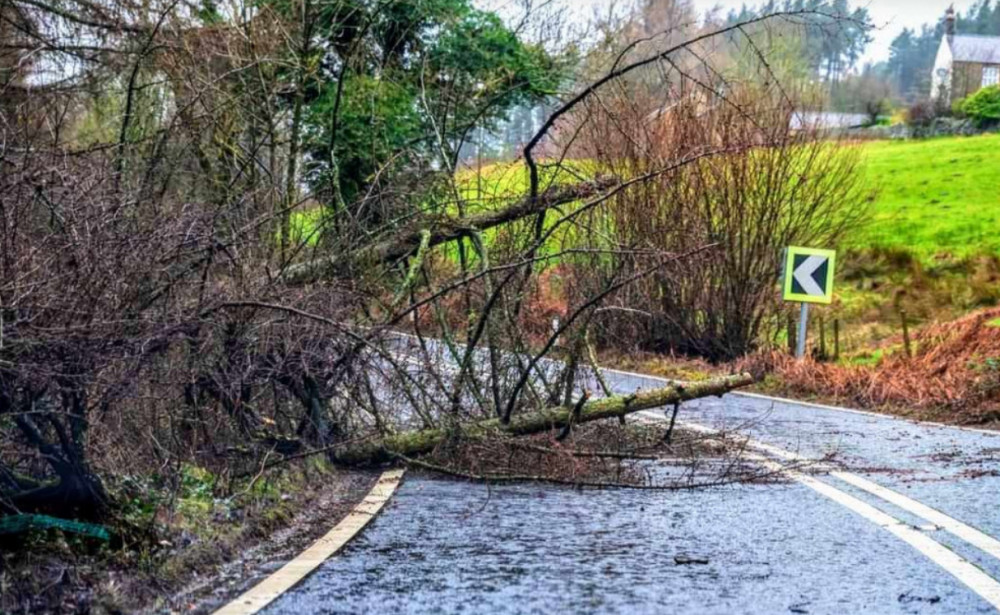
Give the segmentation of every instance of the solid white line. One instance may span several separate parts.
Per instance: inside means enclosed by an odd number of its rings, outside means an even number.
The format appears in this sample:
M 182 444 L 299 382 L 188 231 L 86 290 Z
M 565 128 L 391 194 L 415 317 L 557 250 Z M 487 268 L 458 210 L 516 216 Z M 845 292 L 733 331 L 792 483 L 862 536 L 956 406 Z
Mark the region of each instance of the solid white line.
M 790 405 L 794 405 L 867 416 L 903 422 L 915 425 L 952 429 L 997 437 L 1000 437 L 1000 431 L 956 425 L 951 425 L 938 422 L 917 420 L 883 413 L 815 403 L 795 400 L 754 393 L 739 391 L 735 391 L 730 394 L 737 396 L 772 401 Z
M 216 611 L 214 615 L 252 615 L 260 611 L 277 598 L 297 584 L 338 551 L 374 518 L 393 494 L 401 481 L 404 470 L 391 470 L 383 473 L 369 494 L 336 526 L 290 562 L 227 605 Z
M 825 464 L 820 467 L 833 477 L 871 494 L 952 534 L 1000 561 L 1000 541 L 993 537 L 961 521 L 909 497 L 856 474 L 834 469 Z M 809 462 L 809 459 L 793 452 L 760 442 L 749 439 L 745 442 L 750 448 L 790 462 Z M 683 427 L 709 435 L 719 435 L 721 431 L 693 423 L 679 423 Z M 663 420 L 660 416 L 654 413 L 646 414 Z
M 919 530 L 914 528 L 847 493 L 815 478 L 797 472 L 785 470 L 785 473 L 793 479 L 887 530 L 948 572 L 1000 612 L 1000 583 L 973 564 Z M 780 468 L 780 464 L 770 463 Z

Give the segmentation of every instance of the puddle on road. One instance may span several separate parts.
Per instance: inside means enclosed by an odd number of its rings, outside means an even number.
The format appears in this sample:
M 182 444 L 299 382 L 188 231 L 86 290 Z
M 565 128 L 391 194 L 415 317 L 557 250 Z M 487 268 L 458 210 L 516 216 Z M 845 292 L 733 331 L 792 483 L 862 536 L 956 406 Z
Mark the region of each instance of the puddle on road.
M 411 476 L 388 509 L 349 549 L 272 606 L 267 613 L 584 613 L 976 613 L 986 606 L 954 579 L 888 533 L 797 484 L 739 485 L 687 492 L 587 491 L 532 485 L 494 487 Z

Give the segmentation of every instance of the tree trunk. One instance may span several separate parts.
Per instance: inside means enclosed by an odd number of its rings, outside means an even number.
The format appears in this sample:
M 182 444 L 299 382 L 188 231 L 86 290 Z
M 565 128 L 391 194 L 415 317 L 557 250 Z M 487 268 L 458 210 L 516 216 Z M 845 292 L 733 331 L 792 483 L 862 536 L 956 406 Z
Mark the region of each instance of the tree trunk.
M 554 188 L 534 200 L 526 198 L 504 209 L 461 217 L 441 216 L 431 219 L 421 219 L 416 224 L 391 234 L 389 238 L 360 248 L 347 255 L 338 255 L 298 264 L 286 268 L 283 275 L 284 281 L 291 285 L 307 284 L 321 279 L 332 270 L 341 270 L 353 264 L 366 263 L 392 263 L 417 252 L 430 228 L 430 238 L 426 243 L 430 247 L 453 241 L 487 229 L 518 220 L 558 206 L 592 197 L 615 186 L 615 182 L 606 178 L 565 187 Z
M 558 407 L 514 417 L 504 426 L 499 419 L 489 419 L 462 426 L 461 437 L 480 438 L 500 433 L 516 436 L 528 435 L 565 427 L 573 420 L 577 424 L 625 416 L 636 412 L 699 398 L 723 395 L 735 389 L 751 385 L 755 380 L 748 373 L 706 381 L 673 386 L 621 396 L 602 398 L 584 404 L 577 417 L 573 419 L 573 407 Z M 347 465 L 367 465 L 391 461 L 400 457 L 411 457 L 429 453 L 447 440 L 453 433 L 443 429 L 432 429 L 389 436 L 365 443 L 347 445 L 332 452 L 334 461 Z

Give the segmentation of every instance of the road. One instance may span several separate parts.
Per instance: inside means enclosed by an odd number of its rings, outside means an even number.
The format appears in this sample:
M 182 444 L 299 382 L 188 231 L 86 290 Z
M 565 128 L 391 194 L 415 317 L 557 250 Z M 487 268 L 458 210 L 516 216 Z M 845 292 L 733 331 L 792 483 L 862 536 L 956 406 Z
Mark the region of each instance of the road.
M 840 465 L 828 472 L 770 485 L 737 485 L 686 492 L 582 491 L 535 485 L 493 487 L 418 477 L 408 479 L 382 515 L 338 557 L 272 605 L 266 613 L 614 613 L 990 613 L 1000 611 L 1000 523 L 1000 434 L 904 421 L 896 418 L 737 395 L 685 403 L 681 419 L 702 430 L 738 428 L 752 438 L 763 457 L 774 459 L 818 459 L 834 452 Z M 618 393 L 664 385 L 657 379 L 609 371 L 608 376 Z

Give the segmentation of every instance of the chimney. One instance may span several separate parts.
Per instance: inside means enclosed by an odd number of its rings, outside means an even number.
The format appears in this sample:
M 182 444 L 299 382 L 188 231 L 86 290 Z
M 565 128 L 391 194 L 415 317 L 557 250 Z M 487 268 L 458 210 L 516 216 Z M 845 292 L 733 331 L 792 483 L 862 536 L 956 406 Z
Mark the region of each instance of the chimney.
M 956 17 L 953 3 L 946 12 L 945 19 L 945 32 L 948 37 L 952 37 L 955 35 Z

